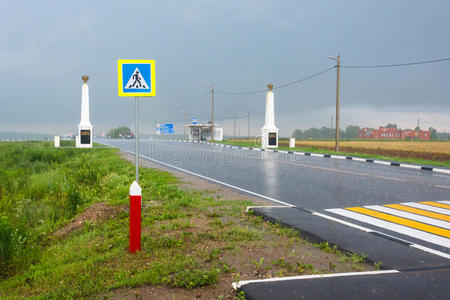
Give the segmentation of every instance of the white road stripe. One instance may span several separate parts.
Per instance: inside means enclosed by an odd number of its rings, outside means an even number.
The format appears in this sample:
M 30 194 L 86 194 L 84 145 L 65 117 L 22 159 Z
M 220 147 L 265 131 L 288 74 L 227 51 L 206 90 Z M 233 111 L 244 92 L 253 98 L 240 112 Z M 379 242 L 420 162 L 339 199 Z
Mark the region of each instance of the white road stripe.
M 389 222 L 372 217 L 364 215 L 343 209 L 327 209 L 327 211 L 343 216 L 350 218 L 373 225 L 379 227 L 383 228 L 402 234 L 431 243 L 449 248 L 450 248 L 450 239 L 442 237 L 405 226 Z
M 326 215 L 317 212 L 313 212 L 312 214 L 323 218 L 331 220 L 335 222 L 340 223 L 347 226 L 361 230 L 367 232 L 374 232 L 371 229 L 354 224 L 343 220 L 339 219 Z
M 448 210 L 441 208 L 423 204 L 419 203 L 412 202 L 408 202 L 406 203 L 400 203 L 400 204 L 417 208 L 430 211 L 448 215 L 450 215 L 450 210 Z
M 359 158 L 355 157 L 354 157 L 351 159 L 355 161 L 366 162 L 366 159 Z
M 417 244 L 413 244 L 410 246 L 421 250 L 424 251 L 440 256 L 445 258 L 450 259 L 450 255 L 443 252 L 439 251 L 426 247 Z
M 374 160 L 374 163 L 383 165 L 387 165 L 389 166 L 392 164 L 389 162 L 381 161 L 377 160 Z
M 382 206 L 374 205 L 372 206 L 363 206 L 366 208 L 382 212 L 401 217 L 432 225 L 435 226 L 441 227 L 446 229 L 450 229 L 450 222 L 443 221 L 428 217 L 415 214 Z
M 306 275 L 297 276 L 279 277 L 271 278 L 256 280 L 249 280 L 234 282 L 232 284 L 233 289 L 237 290 L 243 286 L 251 283 L 272 282 L 280 281 L 297 280 L 317 279 L 326 278 L 341 277 L 360 276 L 373 275 L 388 274 L 399 273 L 399 270 L 385 270 L 381 271 L 374 271 L 358 272 L 336 273 L 328 274 Z
M 139 155 L 142 157 L 157 163 L 179 170 L 198 177 L 206 179 L 210 181 L 218 183 L 225 186 L 233 188 L 252 195 L 272 201 L 278 203 L 288 206 L 292 207 L 296 206 L 270 197 L 253 192 L 233 185 L 224 182 L 196 173 L 177 167 L 161 161 L 142 155 Z M 124 151 L 128 153 L 136 155 L 135 154 L 135 153 L 131 151 L 122 149 Z
M 450 201 L 437 201 L 441 203 L 450 205 Z
M 441 173 L 450 174 L 450 170 L 437 168 L 433 168 L 433 171 L 436 172 Z
M 343 156 L 341 156 L 331 155 L 331 158 L 338 159 L 346 160 L 345 159 L 347 158 Z
M 405 164 L 400 164 L 400 167 L 408 168 L 412 169 L 416 169 L 420 170 L 421 168 L 420 166 Z

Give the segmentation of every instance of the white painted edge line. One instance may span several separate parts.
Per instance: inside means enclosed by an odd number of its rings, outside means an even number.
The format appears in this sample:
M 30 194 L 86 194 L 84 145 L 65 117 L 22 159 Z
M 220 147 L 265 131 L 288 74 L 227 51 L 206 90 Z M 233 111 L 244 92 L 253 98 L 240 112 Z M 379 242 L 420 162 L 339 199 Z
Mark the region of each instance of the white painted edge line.
M 356 161 L 365 162 L 366 162 L 366 159 L 356 157 L 352 157 L 352 160 Z
M 406 164 L 402 164 L 401 162 L 400 167 L 406 168 L 415 169 L 421 170 L 421 166 L 412 165 Z
M 296 280 L 319 279 L 326 278 L 341 277 L 358 276 L 373 275 L 388 274 L 399 273 L 399 270 L 384 270 L 380 271 L 374 271 L 358 272 L 338 273 L 328 274 L 306 275 L 299 276 L 279 277 L 256 280 L 249 280 L 234 282 L 232 283 L 232 287 L 235 291 L 245 285 L 253 283 L 272 282 L 283 281 Z
M 334 221 L 338 223 L 361 230 L 367 232 L 367 233 L 372 232 L 374 231 L 368 228 L 351 223 L 343 220 L 339 219 L 323 214 L 317 212 L 313 212 L 312 214 L 320 217 Z
M 254 208 L 292 208 L 295 206 L 248 206 L 246 209 L 246 213 L 248 213 L 248 211 Z
M 436 172 L 441 173 L 450 174 L 450 170 L 437 168 L 433 168 L 433 171 Z
M 391 162 L 381 161 L 378 160 L 374 160 L 374 163 L 384 165 L 390 166 L 391 164 Z
M 329 157 L 336 159 L 340 159 L 344 160 L 347 158 L 343 156 L 333 155 L 332 155 Z
M 233 185 L 224 182 L 193 172 L 177 167 L 161 161 L 142 155 L 139 155 L 142 157 L 157 163 L 176 169 L 195 176 L 226 186 L 246 193 L 262 198 L 266 199 L 273 202 L 279 203 L 285 205 L 289 207 L 294 207 L 296 206 L 270 197 L 253 192 Z M 136 154 L 133 152 L 128 150 L 122 149 L 124 151 L 130 154 Z
M 450 255 L 433 249 L 416 244 L 413 244 L 410 246 L 421 250 L 427 252 L 449 259 L 450 259 Z
M 450 205 L 450 201 L 436 201 L 444 204 L 446 204 Z

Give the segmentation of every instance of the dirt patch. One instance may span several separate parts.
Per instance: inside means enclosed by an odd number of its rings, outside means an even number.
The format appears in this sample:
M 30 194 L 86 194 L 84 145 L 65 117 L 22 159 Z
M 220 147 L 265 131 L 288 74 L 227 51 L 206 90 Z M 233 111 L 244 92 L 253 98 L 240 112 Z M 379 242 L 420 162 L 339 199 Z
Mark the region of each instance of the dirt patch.
M 62 238 L 81 228 L 87 221 L 91 224 L 106 219 L 110 218 L 115 215 L 122 210 L 124 210 L 124 206 L 110 206 L 102 202 L 98 203 L 95 203 L 86 209 L 83 213 L 79 214 L 68 224 L 62 228 L 58 230 L 52 235 L 57 238 Z

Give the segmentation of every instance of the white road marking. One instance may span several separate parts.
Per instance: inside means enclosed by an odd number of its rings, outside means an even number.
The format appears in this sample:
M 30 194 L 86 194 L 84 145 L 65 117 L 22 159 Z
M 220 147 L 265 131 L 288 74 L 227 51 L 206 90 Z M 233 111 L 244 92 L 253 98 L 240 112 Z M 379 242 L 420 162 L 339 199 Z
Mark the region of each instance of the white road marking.
M 366 208 L 378 211 L 397 216 L 417 221 L 435 226 L 441 227 L 446 229 L 450 229 L 450 222 L 443 221 L 428 217 L 415 214 L 382 206 L 374 205 L 370 206 L 363 206 Z
M 450 259 L 450 255 L 433 249 L 416 244 L 414 244 L 410 246 L 421 250 L 424 251 L 440 256 L 445 258 Z
M 331 158 L 338 159 L 346 160 L 345 159 L 347 158 L 343 156 L 341 156 L 331 155 Z
M 372 217 L 350 211 L 343 209 L 327 209 L 325 210 L 345 217 L 346 217 L 370 224 L 378 227 L 386 229 L 418 239 L 431 243 L 449 248 L 450 248 L 450 239 L 442 237 L 405 226 L 389 222 Z
M 441 173 L 450 174 L 450 170 L 437 168 L 433 168 L 433 171 L 436 172 Z
M 437 201 L 441 203 L 450 205 L 450 201 Z
M 412 202 L 408 202 L 406 203 L 400 203 L 400 204 L 417 208 L 430 211 L 448 215 L 450 215 L 450 210 L 448 210 L 441 208 L 427 205 L 419 203 Z
M 421 168 L 420 166 L 405 164 L 400 164 L 400 168 L 401 167 L 407 168 L 420 170 Z
M 399 270 L 384 270 L 380 271 L 373 271 L 359 272 L 337 273 L 328 274 L 306 275 L 298 276 L 280 277 L 270 278 L 258 280 L 249 280 L 234 282 L 232 284 L 233 289 L 237 290 L 243 286 L 251 283 L 272 282 L 281 281 L 296 280 L 319 279 L 324 278 L 343 277 L 358 276 L 375 275 L 388 274 L 399 273 Z
M 435 185 L 437 187 L 441 188 L 445 188 L 450 189 L 450 187 L 449 186 Z
M 177 167 L 161 161 L 142 155 L 139 155 L 142 157 L 157 163 L 176 169 L 187 173 L 198 177 L 206 179 L 210 181 L 215 182 L 220 184 L 252 195 L 272 201 L 278 203 L 288 206 L 292 207 L 296 206 L 267 196 L 250 191 L 230 184 L 221 181 L 193 172 Z M 135 153 L 131 151 L 122 149 L 124 151 L 128 153 L 136 155 L 135 154 Z
M 361 230 L 367 232 L 367 233 L 372 232 L 374 231 L 371 229 L 354 224 L 343 220 L 339 219 L 326 215 L 317 212 L 313 212 L 312 214 L 320 217 L 328 219 L 347 226 Z
M 392 164 L 390 162 L 375 160 L 374 159 L 374 163 L 384 165 L 390 166 Z
M 351 159 L 355 161 L 366 162 L 366 159 L 354 157 Z

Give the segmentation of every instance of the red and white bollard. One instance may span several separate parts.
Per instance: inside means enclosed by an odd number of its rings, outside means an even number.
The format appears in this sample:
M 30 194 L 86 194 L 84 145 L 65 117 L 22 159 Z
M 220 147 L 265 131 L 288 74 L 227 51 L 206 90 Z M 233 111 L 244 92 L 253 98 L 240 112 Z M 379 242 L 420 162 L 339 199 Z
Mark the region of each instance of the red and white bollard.
M 141 188 L 135 180 L 130 187 L 129 192 L 130 199 L 129 212 L 130 219 L 129 228 L 129 252 L 134 253 L 141 250 L 141 196 L 142 198 L 141 192 Z

